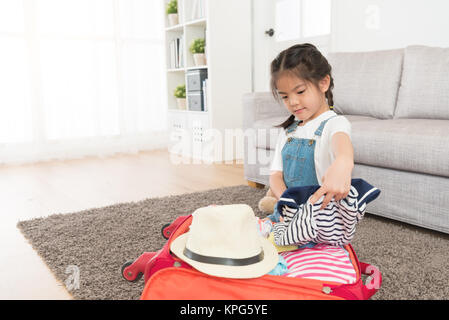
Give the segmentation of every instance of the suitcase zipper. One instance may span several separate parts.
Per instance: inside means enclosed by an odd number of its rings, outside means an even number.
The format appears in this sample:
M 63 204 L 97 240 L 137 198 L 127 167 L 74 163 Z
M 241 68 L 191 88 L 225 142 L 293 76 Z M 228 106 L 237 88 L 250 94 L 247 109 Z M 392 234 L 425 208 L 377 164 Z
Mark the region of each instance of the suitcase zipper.
M 332 289 L 330 287 L 326 286 L 325 285 L 322 289 L 322 292 L 326 294 L 328 294 L 332 293 Z

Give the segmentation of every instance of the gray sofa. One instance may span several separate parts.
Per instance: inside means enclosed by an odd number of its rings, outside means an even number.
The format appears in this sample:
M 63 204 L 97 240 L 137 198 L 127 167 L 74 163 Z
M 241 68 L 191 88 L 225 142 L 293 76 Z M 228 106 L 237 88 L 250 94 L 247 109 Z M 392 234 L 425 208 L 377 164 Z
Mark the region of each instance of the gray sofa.
M 382 194 L 368 206 L 367 212 L 449 234 L 449 48 L 410 46 L 403 49 L 352 53 L 331 53 L 327 57 L 332 66 L 335 83 L 334 93 L 335 111 L 346 116 L 351 123 L 355 165 L 352 177 L 362 178 L 380 189 Z M 273 127 L 286 119 L 289 115 L 284 106 L 276 102 L 269 91 L 244 94 L 243 99 L 243 126 L 246 133 L 244 167 L 245 178 L 250 182 L 266 186 L 269 182 L 269 167 L 279 129 Z

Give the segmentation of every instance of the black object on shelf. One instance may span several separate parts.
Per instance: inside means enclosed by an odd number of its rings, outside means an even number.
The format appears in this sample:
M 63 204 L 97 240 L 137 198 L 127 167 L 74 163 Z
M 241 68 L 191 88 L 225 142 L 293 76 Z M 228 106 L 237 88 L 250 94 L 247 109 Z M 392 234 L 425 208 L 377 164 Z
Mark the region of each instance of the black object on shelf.
M 188 102 L 189 110 L 194 111 L 205 111 L 204 98 L 205 93 L 203 85 L 205 80 L 207 79 L 207 69 L 194 69 L 186 72 L 186 79 L 187 77 L 186 86 L 186 93 Z

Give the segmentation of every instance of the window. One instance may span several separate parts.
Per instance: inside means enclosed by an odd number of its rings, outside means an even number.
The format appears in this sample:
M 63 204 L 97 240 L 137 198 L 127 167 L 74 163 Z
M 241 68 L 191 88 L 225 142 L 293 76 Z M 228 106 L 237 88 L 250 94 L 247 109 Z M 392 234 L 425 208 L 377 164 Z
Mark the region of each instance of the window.
M 164 10 L 162 1 L 127 0 L 0 0 L 0 164 L 7 158 L 13 159 L 12 153 L 25 154 L 30 146 L 42 150 L 52 150 L 52 154 L 67 154 L 90 143 L 100 154 L 104 149 L 120 151 L 136 143 L 145 148 L 161 144 L 154 133 L 166 130 L 165 58 L 164 53 Z M 67 147 L 75 141 L 79 142 L 73 148 Z M 22 152 L 16 152 L 20 146 Z

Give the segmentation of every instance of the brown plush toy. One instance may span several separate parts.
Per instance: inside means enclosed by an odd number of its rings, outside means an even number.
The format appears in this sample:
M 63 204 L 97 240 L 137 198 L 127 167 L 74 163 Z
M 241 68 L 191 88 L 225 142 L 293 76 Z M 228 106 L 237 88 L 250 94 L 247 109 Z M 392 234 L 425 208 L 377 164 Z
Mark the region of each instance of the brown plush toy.
M 265 196 L 259 201 L 258 206 L 259 210 L 263 212 L 264 213 L 269 213 L 269 214 L 273 213 L 277 200 L 270 188 L 269 188 Z

